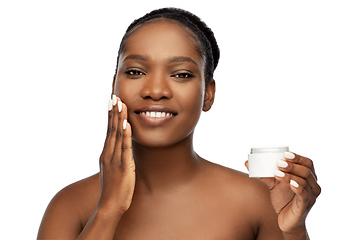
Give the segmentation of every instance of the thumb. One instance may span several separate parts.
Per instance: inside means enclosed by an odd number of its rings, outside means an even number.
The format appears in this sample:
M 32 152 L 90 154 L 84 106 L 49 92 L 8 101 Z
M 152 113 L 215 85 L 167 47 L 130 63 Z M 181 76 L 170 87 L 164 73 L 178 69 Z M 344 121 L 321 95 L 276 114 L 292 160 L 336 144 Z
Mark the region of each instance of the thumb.
M 249 164 L 247 159 L 246 162 L 244 164 L 249 171 Z

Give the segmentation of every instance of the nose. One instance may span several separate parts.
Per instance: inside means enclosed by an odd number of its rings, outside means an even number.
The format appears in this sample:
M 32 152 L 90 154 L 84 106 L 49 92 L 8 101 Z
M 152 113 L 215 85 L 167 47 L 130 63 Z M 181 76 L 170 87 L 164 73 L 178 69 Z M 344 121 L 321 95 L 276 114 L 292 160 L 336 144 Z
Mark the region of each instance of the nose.
M 155 101 L 158 101 L 162 99 L 170 99 L 173 97 L 173 93 L 169 84 L 169 79 L 162 74 L 158 74 L 156 75 L 150 76 L 148 75 L 142 90 L 141 93 L 141 97 L 144 99 L 151 99 Z

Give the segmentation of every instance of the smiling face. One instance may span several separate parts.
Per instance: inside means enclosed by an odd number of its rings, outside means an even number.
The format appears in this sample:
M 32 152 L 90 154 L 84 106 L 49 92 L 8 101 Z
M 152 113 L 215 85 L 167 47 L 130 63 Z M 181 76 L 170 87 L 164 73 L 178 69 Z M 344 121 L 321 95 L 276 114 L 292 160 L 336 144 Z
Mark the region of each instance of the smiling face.
M 128 121 L 132 124 L 133 140 L 139 144 L 151 147 L 161 147 L 173 145 L 190 136 L 198 121 L 202 110 L 208 110 L 211 106 L 215 89 L 212 83 L 205 91 L 204 68 L 204 62 L 197 49 L 196 40 L 183 26 L 167 20 L 158 20 L 141 25 L 128 37 L 124 50 L 120 55 L 118 71 L 115 79 L 114 92 L 128 106 Z

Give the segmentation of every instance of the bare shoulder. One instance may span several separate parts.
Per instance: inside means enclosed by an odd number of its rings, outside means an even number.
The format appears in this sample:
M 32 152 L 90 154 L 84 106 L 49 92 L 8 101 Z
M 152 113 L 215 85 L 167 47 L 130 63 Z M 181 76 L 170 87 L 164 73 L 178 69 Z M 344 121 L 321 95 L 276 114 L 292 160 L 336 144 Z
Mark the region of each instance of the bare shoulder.
M 233 222 L 236 229 L 243 229 L 243 232 L 239 232 L 238 236 L 243 239 L 245 229 L 251 229 L 252 236 L 257 239 L 282 239 L 282 233 L 278 226 L 277 215 L 272 205 L 270 198 L 270 191 L 267 185 L 260 180 L 259 179 L 251 178 L 247 174 L 209 162 L 206 162 L 203 171 L 209 180 L 209 185 L 217 194 L 212 195 L 223 203 L 221 211 L 227 213 L 226 218 L 234 220 Z
M 66 234 L 79 234 L 94 210 L 95 209 L 100 192 L 99 181 L 99 174 L 94 175 L 71 184 L 59 191 L 50 202 L 46 210 L 41 223 L 38 237 L 39 239 L 46 238 L 51 238 L 51 236 L 58 236 L 69 237 L 64 235 L 65 233 L 60 232 L 63 228 L 68 230 Z
M 214 163 L 204 160 L 206 161 L 204 169 L 207 176 L 217 183 L 216 185 L 219 187 L 233 191 L 234 191 L 251 199 L 251 197 L 255 196 L 257 197 L 264 194 L 267 195 L 269 194 L 269 190 L 267 186 L 263 182 L 258 179 L 253 178 L 249 178 L 249 175 L 245 173 Z
M 274 211 L 271 204 L 269 190 L 267 186 L 259 179 L 249 178 L 248 174 L 210 162 L 206 161 L 204 168 L 204 175 L 207 176 L 209 184 L 213 190 L 217 192 L 217 196 L 222 198 L 222 201 L 226 201 L 226 205 L 229 209 L 229 212 L 233 212 L 233 214 L 238 214 L 242 219 L 247 214 L 248 221 L 258 225 L 262 221 L 265 212 L 268 212 L 271 216 Z
M 69 208 L 75 207 L 78 208 L 82 206 L 87 207 L 85 206 L 92 203 L 88 201 L 97 196 L 96 200 L 99 195 L 99 189 L 100 191 L 99 182 L 99 173 L 91 176 L 71 184 L 65 187 L 56 194 L 50 203 L 54 202 L 65 205 Z

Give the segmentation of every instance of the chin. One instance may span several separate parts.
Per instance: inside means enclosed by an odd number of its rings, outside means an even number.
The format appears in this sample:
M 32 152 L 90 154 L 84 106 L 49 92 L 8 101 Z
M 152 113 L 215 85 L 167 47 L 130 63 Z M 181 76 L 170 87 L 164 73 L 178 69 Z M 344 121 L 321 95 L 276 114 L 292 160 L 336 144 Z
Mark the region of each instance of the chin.
M 177 134 L 173 134 L 157 132 L 148 133 L 136 134 L 136 131 L 134 131 L 132 139 L 133 139 L 133 141 L 139 145 L 146 147 L 153 148 L 159 148 L 170 147 L 187 140 L 192 140 L 193 131 L 186 133 L 177 130 Z

